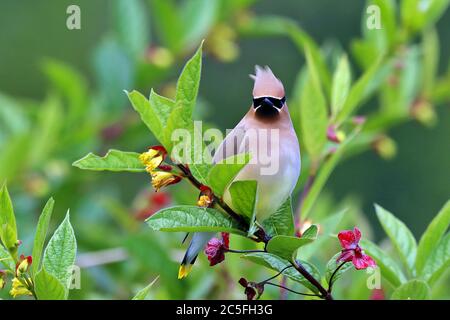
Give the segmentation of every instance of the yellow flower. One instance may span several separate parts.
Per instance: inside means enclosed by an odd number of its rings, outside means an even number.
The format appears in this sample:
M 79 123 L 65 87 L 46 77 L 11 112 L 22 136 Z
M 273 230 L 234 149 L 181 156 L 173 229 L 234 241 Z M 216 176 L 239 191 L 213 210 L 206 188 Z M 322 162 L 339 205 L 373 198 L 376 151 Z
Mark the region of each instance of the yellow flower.
M 152 185 L 155 189 L 157 191 L 161 188 L 178 182 L 182 179 L 180 177 L 168 172 L 161 171 L 151 172 L 152 180 Z
M 32 295 L 31 291 L 24 285 L 23 284 L 18 278 L 14 278 L 12 282 L 12 288 L 10 291 L 10 295 L 14 298 L 24 295 Z M 27 280 L 31 282 L 31 278 L 27 278 L 29 279 Z
M 160 147 L 156 148 L 151 148 L 146 152 L 142 153 L 139 157 L 140 161 L 146 166 L 146 171 L 150 173 L 154 170 L 163 162 L 164 156 L 164 151 L 162 151 Z
M 212 202 L 212 199 L 207 195 L 201 195 L 198 200 L 197 203 L 198 206 L 203 207 L 209 207 Z

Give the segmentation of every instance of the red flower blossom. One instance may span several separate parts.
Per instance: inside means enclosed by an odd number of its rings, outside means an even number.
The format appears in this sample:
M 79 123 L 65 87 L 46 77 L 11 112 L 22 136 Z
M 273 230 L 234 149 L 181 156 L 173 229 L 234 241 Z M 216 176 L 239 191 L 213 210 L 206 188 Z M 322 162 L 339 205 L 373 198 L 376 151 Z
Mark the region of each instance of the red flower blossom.
M 258 298 L 263 294 L 264 290 L 264 284 L 262 283 L 256 283 L 247 281 L 244 277 L 239 280 L 239 284 L 245 288 L 244 294 L 245 293 L 247 297 L 247 300 L 253 300 L 258 293 L 257 299 Z
M 361 232 L 356 226 L 353 231 L 349 230 L 346 230 L 339 232 L 338 236 L 340 243 L 343 248 L 340 256 L 338 257 L 337 262 L 349 262 L 351 261 L 357 270 L 365 269 L 368 267 L 375 267 L 376 263 L 370 256 L 366 255 L 359 245 L 359 242 L 361 238 Z
M 210 263 L 210 266 L 213 266 L 221 262 L 225 259 L 225 253 L 229 248 L 229 234 L 227 233 L 222 233 L 222 239 L 214 238 L 216 237 L 213 238 L 208 242 L 204 252 L 205 252 Z

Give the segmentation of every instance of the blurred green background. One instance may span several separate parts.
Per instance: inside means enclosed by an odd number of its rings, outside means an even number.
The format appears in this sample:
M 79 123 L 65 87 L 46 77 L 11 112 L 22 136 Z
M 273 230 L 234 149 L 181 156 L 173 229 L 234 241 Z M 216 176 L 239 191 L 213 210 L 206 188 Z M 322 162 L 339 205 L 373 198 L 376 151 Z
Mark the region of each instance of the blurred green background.
M 202 38 L 206 38 L 198 114 L 222 129 L 234 127 L 250 105 L 252 82 L 248 75 L 253 72 L 255 64 L 269 65 L 286 86 L 288 102 L 300 70 L 306 61 L 290 39 L 273 35 L 257 37 L 240 30 L 247 20 L 260 15 L 277 15 L 294 19 L 321 46 L 333 46 L 350 52 L 352 40 L 361 36 L 361 19 L 366 7 L 365 1 L 305 1 L 293 0 L 267 1 L 219 1 L 213 17 L 206 14 L 201 18 L 191 14 L 185 1 L 167 1 L 184 17 L 178 21 L 182 28 L 198 32 L 180 46 L 163 35 L 176 23 L 158 13 L 167 9 L 162 1 L 49 1 L 14 1 L 2 0 L 0 4 L 0 171 L 0 181 L 8 179 L 18 219 L 19 235 L 27 247 L 31 241 L 39 212 L 48 197 L 53 196 L 56 201 L 55 226 L 69 207 L 79 246 L 79 253 L 87 267 L 83 273 L 82 289 L 71 293 L 73 298 L 126 298 L 161 273 L 160 285 L 156 285 L 154 296 L 160 298 L 242 298 L 239 287 L 229 293 L 221 291 L 228 282 L 236 282 L 236 270 L 242 269 L 236 256 L 228 267 L 218 266 L 219 271 L 205 268 L 205 273 L 196 272 L 185 282 L 176 281 L 177 263 L 183 249 L 179 243 L 184 235 L 173 236 L 150 231 L 134 216 L 143 210 L 151 211 L 155 204 L 147 175 L 115 174 L 84 172 L 72 167 L 71 163 L 89 152 L 103 153 L 110 148 L 141 152 L 155 141 L 139 121 L 122 91 L 136 89 L 147 94 L 153 89 L 170 96 L 181 67 Z M 377 203 L 390 210 L 408 225 L 417 238 L 450 195 L 450 110 L 447 102 L 436 109 L 438 122 L 429 128 L 414 121 L 403 122 L 388 132 L 397 145 L 396 156 L 386 161 L 371 149 L 347 159 L 334 171 L 319 201 L 330 207 L 349 203 L 370 222 L 376 241 L 383 238 L 372 204 Z M 436 27 L 440 43 L 439 74 L 445 74 L 450 56 L 450 11 L 446 10 Z M 68 30 L 66 9 L 71 3 L 81 7 L 81 30 Z M 196 195 L 189 187 L 180 185 L 173 188 L 170 202 L 194 202 Z M 83 254 L 113 248 L 122 248 L 106 254 L 105 265 Z M 370 100 L 359 113 L 366 114 L 375 109 L 377 102 Z M 194 11 L 209 10 L 203 1 L 192 1 Z M 135 58 L 141 44 L 145 40 L 145 54 Z M 353 79 L 359 68 L 352 60 Z M 235 246 L 246 241 L 233 238 Z M 108 263 L 110 256 L 119 262 Z M 200 265 L 207 267 L 203 257 Z

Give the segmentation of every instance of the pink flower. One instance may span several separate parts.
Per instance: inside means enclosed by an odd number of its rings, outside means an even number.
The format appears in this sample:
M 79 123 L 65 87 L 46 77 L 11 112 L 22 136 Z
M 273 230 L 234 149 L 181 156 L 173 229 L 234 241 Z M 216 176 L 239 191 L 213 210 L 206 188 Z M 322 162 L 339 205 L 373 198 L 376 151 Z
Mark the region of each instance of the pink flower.
M 210 262 L 210 266 L 213 266 L 221 262 L 225 259 L 225 253 L 229 248 L 229 234 L 227 233 L 222 233 L 222 239 L 214 238 L 216 237 L 213 238 L 208 242 L 204 252 L 207 256 L 207 257 Z
M 359 245 L 359 242 L 361 238 L 361 232 L 356 226 L 353 231 L 349 230 L 346 230 L 339 232 L 338 236 L 340 243 L 343 248 L 340 256 L 338 257 L 337 262 L 349 262 L 351 261 L 357 270 L 365 269 L 368 267 L 375 267 L 376 263 L 370 256 L 366 255 Z

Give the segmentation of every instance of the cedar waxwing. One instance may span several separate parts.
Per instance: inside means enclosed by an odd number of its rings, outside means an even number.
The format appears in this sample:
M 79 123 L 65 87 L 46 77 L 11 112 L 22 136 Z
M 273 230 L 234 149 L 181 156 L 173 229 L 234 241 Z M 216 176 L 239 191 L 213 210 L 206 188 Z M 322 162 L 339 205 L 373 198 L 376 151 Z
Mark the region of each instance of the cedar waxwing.
M 298 139 L 294 130 L 286 102 L 284 87 L 280 80 L 274 75 L 269 67 L 262 68 L 256 65 L 256 74 L 250 77 L 254 79 L 253 102 L 249 111 L 233 130 L 228 134 L 216 151 L 213 158 L 214 163 L 238 154 L 251 153 L 251 160 L 239 173 L 233 181 L 242 180 L 256 180 L 258 184 L 258 191 L 256 207 L 256 220 L 261 223 L 279 208 L 288 198 L 296 185 L 300 172 L 301 163 Z M 178 276 L 179 280 L 188 274 L 199 253 L 215 233 L 195 233 L 181 264 Z M 226 190 L 222 199 L 233 209 L 230 193 Z

